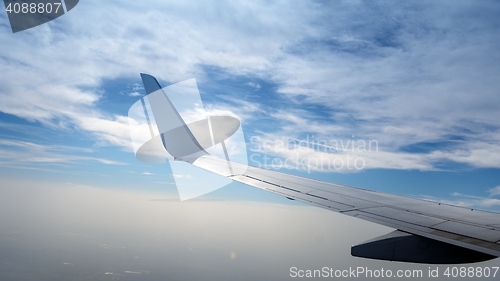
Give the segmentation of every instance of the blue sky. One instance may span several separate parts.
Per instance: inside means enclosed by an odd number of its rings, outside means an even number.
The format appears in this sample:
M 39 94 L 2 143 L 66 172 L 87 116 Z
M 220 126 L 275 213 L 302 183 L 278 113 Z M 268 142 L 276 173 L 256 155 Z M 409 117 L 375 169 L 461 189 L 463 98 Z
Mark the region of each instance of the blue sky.
M 266 145 L 263 151 L 252 151 L 251 137 L 260 144 L 311 137 L 317 140 L 377 140 L 378 151 L 354 153 L 355 157 L 362 157 L 367 165 L 360 171 L 336 170 L 313 167 L 310 171 L 286 170 L 291 173 L 395 194 L 435 200 L 476 208 L 500 210 L 500 117 L 499 18 L 500 5 L 493 1 L 388 2 L 341 1 L 285 2 L 231 2 L 175 3 L 156 1 L 150 5 L 135 1 L 124 1 L 119 5 L 93 1 L 82 1 L 73 11 L 49 23 L 15 34 L 11 33 L 6 14 L 0 14 L 1 57 L 0 98 L 0 175 L 14 185 L 29 181 L 91 186 L 107 189 L 146 190 L 169 194 L 176 192 L 168 165 L 152 165 L 140 163 L 134 158 L 128 133 L 127 110 L 143 93 L 139 72 L 155 75 L 163 86 L 195 77 L 205 106 L 212 112 L 231 112 L 240 116 L 249 146 L 249 154 L 284 159 L 297 156 L 297 151 Z M 282 200 L 263 192 L 234 184 L 210 195 L 239 200 Z M 298 157 L 345 157 L 347 153 L 327 154 L 318 151 L 305 151 Z

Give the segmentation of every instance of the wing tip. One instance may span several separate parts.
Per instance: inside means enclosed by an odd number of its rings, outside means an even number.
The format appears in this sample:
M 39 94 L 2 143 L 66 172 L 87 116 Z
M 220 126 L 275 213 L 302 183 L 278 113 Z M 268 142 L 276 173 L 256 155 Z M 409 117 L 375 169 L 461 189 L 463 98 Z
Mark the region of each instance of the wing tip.
M 156 91 L 161 89 L 161 87 L 159 83 L 155 77 L 149 74 L 144 73 L 140 73 L 141 78 L 143 82 L 145 89 L 147 95 L 152 93 Z

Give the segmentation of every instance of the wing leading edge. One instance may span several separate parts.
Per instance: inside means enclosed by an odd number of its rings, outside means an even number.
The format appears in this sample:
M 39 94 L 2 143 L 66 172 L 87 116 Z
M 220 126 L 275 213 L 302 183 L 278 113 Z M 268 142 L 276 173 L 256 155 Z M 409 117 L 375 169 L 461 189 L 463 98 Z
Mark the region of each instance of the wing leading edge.
M 162 111 L 175 111 L 169 113 L 181 126 L 182 134 L 168 135 L 164 133 L 163 138 L 171 138 L 164 141 L 164 148 L 174 156 L 177 151 L 168 151 L 179 144 L 201 148 L 191 155 L 178 155 L 174 160 L 187 162 L 230 179 L 295 200 L 396 229 L 396 231 L 352 247 L 351 254 L 359 257 L 397 261 L 439 264 L 468 263 L 489 260 L 500 256 L 500 214 L 393 195 L 291 175 L 279 172 L 240 164 L 215 157 L 203 150 L 173 106 L 169 106 Z M 152 76 L 141 74 L 144 84 L 159 85 Z M 162 95 L 167 104 L 171 105 L 167 95 Z M 162 120 L 157 119 L 157 125 L 161 126 Z M 232 170 L 245 172 L 233 174 Z M 172 141 L 170 147 L 165 144 Z M 234 167 L 228 170 L 227 166 Z

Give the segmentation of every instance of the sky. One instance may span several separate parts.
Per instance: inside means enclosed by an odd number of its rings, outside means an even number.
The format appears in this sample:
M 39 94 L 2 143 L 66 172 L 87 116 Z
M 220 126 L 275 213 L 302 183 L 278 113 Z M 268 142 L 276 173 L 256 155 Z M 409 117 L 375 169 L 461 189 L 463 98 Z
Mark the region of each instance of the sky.
M 500 107 L 499 3 L 494 1 L 201 1 L 124 1 L 116 2 L 83 0 L 70 12 L 46 24 L 12 34 L 6 13 L 0 13 L 0 160 L 1 192 L 5 194 L 2 214 L 25 214 L 0 220 L 4 228 L 23 233 L 46 228 L 32 225 L 31 214 L 39 213 L 55 219 L 53 224 L 70 231 L 91 232 L 107 221 L 105 205 L 92 194 L 100 191 L 112 207 L 122 209 L 129 205 L 146 206 L 139 214 L 149 217 L 153 200 L 169 199 L 160 203 L 178 210 L 188 208 L 175 201 L 177 193 L 169 164 L 147 164 L 136 161 L 131 144 L 127 115 L 129 107 L 145 94 L 139 73 L 155 75 L 163 87 L 195 77 L 207 113 L 239 116 L 246 139 L 249 164 L 274 168 L 287 159 L 295 165 L 303 159 L 358 160 L 359 168 L 306 164 L 280 168 L 288 173 L 400 195 L 495 211 L 500 211 Z M 212 212 L 251 212 L 277 214 L 275 208 L 284 208 L 306 225 L 310 221 L 309 212 L 316 212 L 319 218 L 331 217 L 328 226 L 341 219 L 338 215 L 316 211 L 266 192 L 233 183 L 204 197 L 202 202 L 185 203 L 202 209 L 208 203 Z M 56 206 L 77 217 L 85 208 L 79 205 L 85 202 L 100 211 L 84 223 L 75 231 L 66 218 L 58 218 L 55 211 L 23 203 L 28 193 L 30 200 Z M 343 225 L 351 228 L 343 233 L 342 243 L 327 239 L 328 246 L 359 243 L 374 237 L 365 234 L 353 237 L 358 225 L 373 229 L 373 225 L 348 218 Z M 274 236 L 289 229 L 260 224 L 254 217 L 248 228 L 265 228 Z M 137 237 L 124 223 L 109 233 L 132 232 L 126 237 Z M 330 256 L 322 251 L 317 261 L 325 266 Z M 352 263 L 348 247 L 339 251 Z M 68 197 L 73 198 L 74 206 L 62 204 Z M 302 141 L 305 147 L 284 145 Z M 183 223 L 173 221 L 173 225 L 183 230 Z M 121 212 L 108 215 L 121 220 Z M 235 218 L 222 216 L 221 223 Z M 165 232 L 150 225 L 150 231 Z M 285 257 L 287 247 L 283 246 L 280 253 Z M 256 245 L 263 245 L 260 240 L 250 240 Z M 86 194 L 78 204 L 80 191 Z M 135 204 L 130 194 L 138 196 Z

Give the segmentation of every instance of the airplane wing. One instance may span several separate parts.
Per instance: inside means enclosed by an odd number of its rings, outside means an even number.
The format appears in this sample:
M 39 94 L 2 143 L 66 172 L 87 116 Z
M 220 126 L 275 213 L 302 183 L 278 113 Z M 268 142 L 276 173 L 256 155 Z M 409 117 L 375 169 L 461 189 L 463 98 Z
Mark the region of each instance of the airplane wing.
M 351 252 L 353 256 L 385 260 L 425 263 L 467 263 L 488 260 L 500 256 L 500 214 L 393 195 L 291 175 L 274 171 L 249 166 L 243 174 L 231 174 L 225 173 L 228 163 L 224 160 L 211 156 L 203 156 L 193 161 L 194 165 L 222 175 L 239 182 L 289 198 L 354 217 L 397 229 L 395 232 L 379 237 L 361 245 L 353 246 Z M 230 165 L 234 166 L 238 164 L 231 161 Z
M 360 219 L 394 228 L 393 232 L 352 247 L 351 252 L 352 256 L 384 260 L 436 264 L 453 264 L 478 262 L 500 257 L 500 214 L 388 194 L 296 176 L 276 171 L 249 166 L 219 158 L 209 154 L 195 137 L 169 100 L 166 94 L 159 95 L 165 105 L 161 111 L 176 120 L 155 120 L 159 128 L 162 122 L 177 123 L 176 128 L 161 131 L 164 149 L 177 161 L 183 161 L 233 180 L 295 200 L 303 202 Z M 158 92 L 161 88 L 155 78 L 141 73 L 147 94 Z

